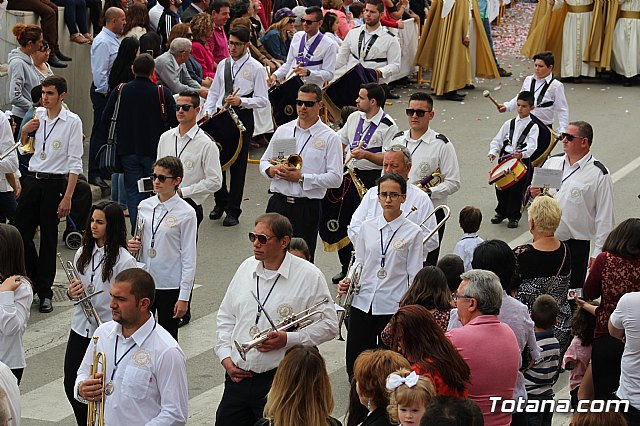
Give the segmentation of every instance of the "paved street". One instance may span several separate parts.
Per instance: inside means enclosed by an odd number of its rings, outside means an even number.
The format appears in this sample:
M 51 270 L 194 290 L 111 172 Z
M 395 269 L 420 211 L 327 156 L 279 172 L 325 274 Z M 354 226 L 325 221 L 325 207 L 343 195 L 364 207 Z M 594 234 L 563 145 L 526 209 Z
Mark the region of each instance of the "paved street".
M 187 358 L 189 389 L 189 425 L 212 425 L 217 405 L 223 390 L 223 370 L 213 352 L 216 313 L 230 280 L 239 264 L 253 253 L 246 234 L 253 228 L 253 220 L 266 209 L 268 184 L 259 173 L 256 165 L 249 165 L 241 225 L 231 228 L 224 228 L 221 221 L 204 220 L 199 233 L 197 278 L 193 298 L 193 318 L 190 324 L 179 331 L 179 340 Z M 480 207 L 485 217 L 479 234 L 485 239 L 501 238 L 513 246 L 528 241 L 527 222 L 524 217 L 518 229 L 507 229 L 506 224 L 494 225 L 489 223 L 496 202 L 493 188 L 488 185 L 487 178 L 490 165 L 486 157 L 489 142 L 503 123 L 515 115 L 499 114 L 491 102 L 482 96 L 482 90 L 490 90 L 497 101 L 505 101 L 516 95 L 525 76 L 532 72 L 531 62 L 515 55 L 516 49 L 501 49 L 501 66 L 512 69 L 514 76 L 500 81 L 478 80 L 476 90 L 469 91 L 464 103 L 435 100 L 436 115 L 431 127 L 448 136 L 455 146 L 460 164 L 462 180 L 460 191 L 449 198 L 452 216 L 447 226 L 441 253 L 449 253 L 462 233 L 456 222 L 459 210 L 467 204 Z M 640 88 L 627 88 L 601 81 L 565 85 L 570 109 L 570 120 L 588 120 L 595 128 L 593 155 L 609 168 L 614 181 L 616 223 L 640 213 L 640 172 L 640 146 L 637 142 L 640 131 Z M 63 391 L 63 360 L 70 324 L 72 308 L 69 302 L 62 298 L 64 273 L 58 271 L 57 282 L 61 291 L 54 301 L 55 310 L 50 314 L 40 314 L 34 304 L 25 338 L 28 364 L 21 384 L 23 425 L 73 425 L 72 412 Z M 336 403 L 334 415 L 341 417 L 345 413 L 348 397 L 348 386 L 344 365 L 344 342 L 332 341 L 320 346 L 330 372 Z M 403 97 L 385 109 L 403 129 L 407 128 L 404 110 L 409 96 L 418 86 L 395 89 Z M 316 255 L 317 263 L 329 281 L 338 269 L 337 254 L 323 252 L 320 244 Z M 568 397 L 567 374 L 563 374 L 557 386 L 559 397 Z M 65 259 L 71 259 L 74 253 L 61 244 L 59 249 Z M 556 415 L 554 424 L 568 424 L 566 416 Z M 205 205 L 205 217 L 213 206 L 211 197 Z M 513 34 L 527 30 L 505 27 Z M 259 158 L 262 151 L 251 151 L 252 158 Z M 335 286 L 330 284 L 331 290 L 335 295 Z

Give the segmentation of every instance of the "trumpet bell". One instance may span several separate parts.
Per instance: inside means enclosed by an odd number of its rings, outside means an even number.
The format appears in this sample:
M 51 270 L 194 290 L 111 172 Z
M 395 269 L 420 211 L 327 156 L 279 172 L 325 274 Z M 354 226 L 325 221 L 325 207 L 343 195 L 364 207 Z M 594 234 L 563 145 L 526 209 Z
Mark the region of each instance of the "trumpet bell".
M 287 159 L 287 164 L 294 167 L 298 170 L 300 170 L 301 169 L 303 164 L 303 160 L 301 156 L 297 154 L 291 154 Z
M 22 151 L 26 154 L 33 154 L 35 151 L 35 145 L 34 147 L 35 141 L 35 137 L 33 136 L 29 136 L 26 144 L 22 146 Z

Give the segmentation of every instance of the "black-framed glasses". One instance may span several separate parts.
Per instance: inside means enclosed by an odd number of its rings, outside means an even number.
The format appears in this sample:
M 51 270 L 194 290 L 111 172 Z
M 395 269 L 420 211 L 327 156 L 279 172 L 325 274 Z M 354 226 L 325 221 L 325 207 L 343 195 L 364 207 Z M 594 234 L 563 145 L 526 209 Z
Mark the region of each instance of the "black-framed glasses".
M 474 297 L 463 295 L 459 295 L 455 293 L 453 293 L 452 296 L 453 300 L 457 301 L 459 299 L 473 299 Z
M 176 104 L 175 106 L 175 110 L 179 112 L 181 108 L 184 112 L 189 111 L 192 107 L 193 109 L 193 105 L 189 104 Z
M 239 42 L 229 41 L 228 44 L 231 47 L 241 47 L 245 46 L 245 43 L 243 42 Z
M 568 133 L 563 132 L 562 134 L 561 132 L 561 139 L 565 139 L 570 142 L 572 142 L 574 139 L 579 138 L 583 138 L 579 136 L 575 136 Z
M 159 175 L 154 173 L 152 174 L 151 175 L 152 181 L 159 180 L 160 183 L 164 183 L 167 179 L 174 179 L 177 177 L 171 176 Z
M 271 238 L 275 238 L 277 236 L 268 236 L 264 234 L 257 234 L 253 232 L 249 232 L 248 234 L 249 240 L 253 243 L 257 239 L 260 244 L 266 244 Z
M 44 41 L 39 49 L 40 52 L 46 52 L 50 51 L 50 47 L 48 43 L 45 42 Z
M 301 23 L 307 24 L 308 25 L 312 25 L 313 23 L 320 22 L 319 20 L 313 20 L 301 19 Z
M 302 107 L 300 106 L 312 107 L 318 103 L 320 101 L 304 100 L 296 99 L 296 105 Z
M 433 111 L 431 110 L 424 110 L 408 108 L 405 111 L 407 116 L 412 117 L 414 114 L 418 116 L 419 117 L 423 117 L 426 115 L 424 114 L 430 113 Z
M 378 194 L 378 198 L 382 200 L 387 200 L 385 199 L 389 198 L 393 201 L 395 201 L 403 194 L 393 192 L 389 193 L 385 192 L 381 192 L 379 193 Z

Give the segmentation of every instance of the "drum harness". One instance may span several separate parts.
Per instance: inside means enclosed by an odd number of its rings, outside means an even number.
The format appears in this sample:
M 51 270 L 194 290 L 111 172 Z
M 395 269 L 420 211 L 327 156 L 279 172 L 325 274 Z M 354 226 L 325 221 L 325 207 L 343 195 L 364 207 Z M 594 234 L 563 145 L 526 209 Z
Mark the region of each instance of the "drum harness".
M 367 55 L 375 43 L 379 36 L 377 34 L 373 34 L 370 39 L 365 48 L 364 55 L 361 55 L 366 29 L 363 29 L 360 34 L 358 44 L 358 57 L 352 51 L 351 53 L 354 58 L 359 61 L 362 57 L 362 61 L 375 62 L 379 63 L 388 61 L 386 58 L 367 59 Z
M 525 148 L 526 146 L 525 140 L 529 133 L 529 132 L 535 123 L 531 120 L 524 129 L 520 135 L 515 147 L 514 146 L 514 150 L 521 149 Z M 515 129 L 515 123 L 516 119 L 514 117 L 510 122 L 509 137 L 503 141 L 503 145 L 502 152 L 506 153 L 505 149 L 507 145 L 511 144 L 513 140 Z

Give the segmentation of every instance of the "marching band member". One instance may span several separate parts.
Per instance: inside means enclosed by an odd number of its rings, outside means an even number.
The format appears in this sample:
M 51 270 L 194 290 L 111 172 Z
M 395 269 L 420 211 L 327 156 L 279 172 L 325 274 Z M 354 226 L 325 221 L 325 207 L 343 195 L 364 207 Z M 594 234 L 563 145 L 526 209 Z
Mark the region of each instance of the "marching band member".
M 294 236 L 303 238 L 309 247 L 313 262 L 318 233 L 320 209 L 320 201 L 325 195 L 327 188 L 338 188 L 342 181 L 342 157 L 340 141 L 338 135 L 320 120 L 319 113 L 323 105 L 321 89 L 317 85 L 305 84 L 298 90 L 297 107 L 298 119 L 278 127 L 260 161 L 260 171 L 270 182 L 270 192 L 273 194 L 269 200 L 266 211 L 279 213 L 287 217 L 292 223 Z M 279 153 L 274 151 L 277 140 L 295 140 L 296 153 L 304 159 L 301 169 L 286 164 L 272 165 L 270 160 L 277 158 Z
M 292 70 L 302 79 L 305 84 L 314 84 L 320 87 L 334 78 L 336 58 L 338 47 L 334 41 L 318 31 L 323 21 L 323 13 L 321 7 L 313 6 L 306 9 L 302 22 L 303 31 L 296 32 L 291 41 L 286 62 L 269 77 L 269 86 L 274 85 L 276 81 L 286 79 Z
M 105 395 L 104 417 L 106 425 L 167 425 L 178 426 L 187 424 L 188 392 L 185 356 L 178 344 L 166 330 L 156 322 L 149 308 L 154 302 L 154 280 L 150 274 L 138 267 L 121 271 L 115 278 L 110 291 L 113 320 L 102 325 L 93 333 L 99 340 L 89 345 L 78 371 L 76 382 L 77 399 L 82 402 L 99 401 L 104 389 Z M 105 376 L 99 370 L 97 378 L 90 377 L 90 367 L 92 363 L 94 350 L 105 354 Z
M 359 112 L 350 115 L 343 127 L 338 133 L 345 151 L 345 159 L 351 159 L 347 165 L 350 170 L 362 183 L 366 189 L 374 188 L 376 180 L 380 177 L 383 159 L 382 146 L 390 141 L 397 132 L 397 127 L 394 120 L 383 109 L 385 98 L 384 90 L 378 83 L 368 83 L 361 86 L 356 102 Z M 322 217 L 320 229 L 320 235 L 324 242 L 326 251 L 337 251 L 342 267 L 342 271 L 331 279 L 336 284 L 345 277 L 353 248 L 347 236 L 347 227 L 353 213 L 357 207 L 361 196 L 345 197 L 346 191 L 353 190 L 362 191 L 358 188 L 350 188 L 353 184 L 351 176 L 345 176 L 341 187 L 336 190 L 328 190 L 322 203 Z
M 355 243 L 361 234 L 362 225 L 365 221 L 382 215 L 383 209 L 378 198 L 378 189 L 375 185 L 366 193 L 351 219 L 348 229 L 348 234 L 351 241 Z M 401 208 L 409 220 L 418 225 L 424 221 L 432 212 L 434 208 L 431 198 L 417 186 L 407 183 L 406 201 L 401 204 Z M 383 174 L 395 173 L 407 180 L 412 166 L 411 153 L 403 145 L 394 145 L 385 151 L 383 163 Z M 434 237 L 424 242 L 423 251 L 426 260 L 428 253 L 438 248 L 439 244 L 438 238 Z M 421 229 L 424 238 L 438 225 L 435 216 L 433 214 Z
M 537 148 L 538 128 L 530 117 L 530 113 L 534 108 L 534 98 L 532 92 L 524 91 L 517 96 L 517 107 L 518 117 L 506 121 L 491 142 L 488 157 L 491 162 L 500 157 L 498 162 L 503 159 L 512 157 L 522 161 L 528 172 L 512 186 L 506 189 L 495 189 L 498 204 L 495 210 L 496 214 L 490 221 L 494 224 L 500 224 L 506 217 L 508 221 L 508 228 L 517 228 L 521 215 L 521 210 L 523 195 L 530 182 L 532 175 L 531 163 L 530 159 Z
M 382 176 L 378 181 L 378 199 L 383 211 L 381 216 L 371 218 L 362 223 L 360 236 L 355 242 L 356 258 L 353 265 L 363 264 L 359 282 L 359 292 L 354 296 L 351 308 L 346 346 L 346 366 L 349 377 L 353 377 L 353 365 L 359 354 L 365 350 L 375 348 L 379 343 L 379 335 L 397 310 L 400 300 L 423 264 L 422 233 L 419 226 L 409 220 L 401 209 L 401 205 L 406 201 L 407 181 L 397 173 L 390 173 Z M 351 284 L 348 278 L 339 283 L 339 294 L 345 294 Z
M 256 218 L 254 230 L 248 234 L 253 246 L 254 256 L 247 259 L 240 265 L 229 286 L 218 311 L 216 353 L 226 371 L 225 389 L 216 414 L 216 426 L 252 426 L 263 416 L 263 409 L 277 368 L 287 349 L 295 345 L 316 346 L 334 338 L 337 333 L 337 320 L 335 308 L 332 303 L 321 304 L 317 309 L 323 315 L 317 315 L 318 322 L 296 331 L 271 331 L 265 341 L 255 349 L 247 351 L 245 361 L 234 347 L 234 341 L 241 343 L 251 340 L 259 331 L 271 328 L 266 313 L 276 323 L 288 315 L 299 313 L 326 298 L 330 301 L 331 297 L 323 273 L 313 264 L 291 254 L 287 249 L 293 234 L 292 225 L 286 217 L 276 213 L 267 213 Z M 264 315 L 253 296 L 252 291 L 266 311 Z
M 410 151 L 413 165 L 409 173 L 409 181 L 415 184 L 439 173 L 443 181 L 435 186 L 424 188 L 425 192 L 430 196 L 435 206 L 447 205 L 448 197 L 460 189 L 460 175 L 458 161 L 454 146 L 445 135 L 437 133 L 428 126 L 435 115 L 432 97 L 424 92 L 415 92 L 410 96 L 409 105 L 406 111 L 410 129 L 399 133 L 394 137 L 392 144 L 402 144 Z M 432 265 L 436 265 L 439 254 L 439 247 L 429 253 L 426 263 Z M 441 210 L 435 214 L 438 223 L 444 219 L 445 213 Z M 438 231 L 439 241 L 442 241 L 445 227 L 444 224 Z
M 73 264 L 79 274 L 80 280 L 73 280 L 67 291 L 68 298 L 76 300 L 91 294 L 99 293 L 89 299 L 95 308 L 101 322 L 111 321 L 110 290 L 114 279 L 123 270 L 136 267 L 136 261 L 127 250 L 125 217 L 122 208 L 115 202 L 103 202 L 92 206 L 89 222 L 83 235 L 82 247 L 75 254 Z M 75 305 L 64 363 L 64 384 L 67 398 L 71 404 L 78 424 L 82 425 L 87 423 L 87 407 L 75 399 L 75 384 L 77 373 L 85 353 L 98 326 L 94 317 L 88 319 L 80 305 Z
M 256 60 L 252 58 L 248 50 L 250 38 L 249 28 L 239 25 L 230 30 L 229 39 L 230 57 L 226 58 L 220 62 L 204 106 L 205 113 L 211 115 L 224 106 L 232 107 L 245 128 L 243 133 L 241 149 L 236 160 L 230 168 L 230 188 L 227 189 L 226 173 L 222 173 L 222 188 L 214 194 L 215 206 L 208 217 L 213 220 L 220 219 L 225 211 L 226 215 L 222 226 L 238 226 L 244 187 L 249 148 L 254 130 L 254 121 L 253 110 L 267 106 L 268 100 L 267 76 L 265 68 Z
M 155 196 L 144 200 L 139 207 L 139 215 L 144 221 L 144 230 L 141 241 L 135 238 L 128 241 L 129 251 L 134 254 L 141 250 L 140 261 L 146 265 L 146 269 L 154 278 L 156 290 L 155 300 L 150 309 L 155 314 L 157 309 L 158 321 L 177 341 L 179 320 L 186 312 L 195 277 L 197 221 L 194 209 L 176 193 L 184 175 L 182 163 L 177 157 L 170 156 L 159 159 L 154 163 L 152 177 Z

